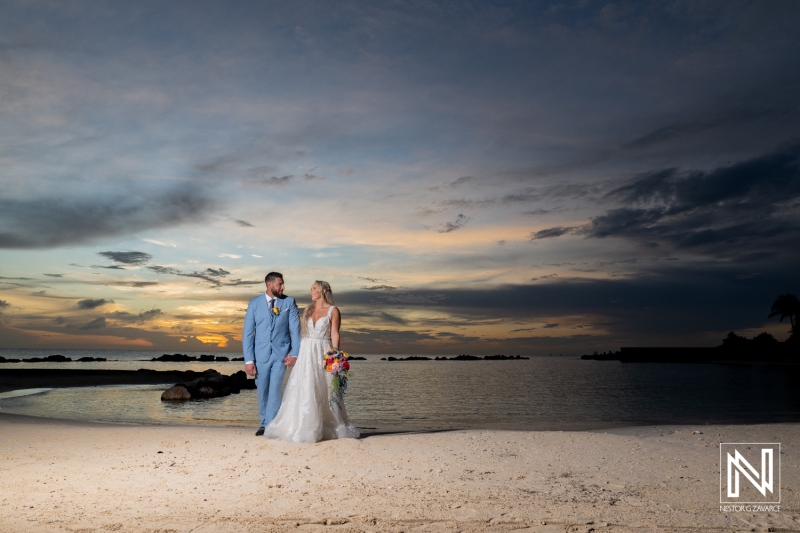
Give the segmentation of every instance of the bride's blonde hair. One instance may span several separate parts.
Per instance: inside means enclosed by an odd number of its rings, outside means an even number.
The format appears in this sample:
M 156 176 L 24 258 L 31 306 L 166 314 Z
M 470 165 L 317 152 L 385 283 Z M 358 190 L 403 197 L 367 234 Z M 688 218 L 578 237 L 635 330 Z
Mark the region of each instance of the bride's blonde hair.
M 330 305 L 334 305 L 334 301 L 330 284 L 325 281 L 317 280 L 313 283 L 322 296 L 323 301 L 324 301 Z M 302 316 L 301 325 L 302 331 L 304 334 L 307 330 L 307 325 L 308 321 L 315 309 L 315 303 L 313 302 L 305 308 Z

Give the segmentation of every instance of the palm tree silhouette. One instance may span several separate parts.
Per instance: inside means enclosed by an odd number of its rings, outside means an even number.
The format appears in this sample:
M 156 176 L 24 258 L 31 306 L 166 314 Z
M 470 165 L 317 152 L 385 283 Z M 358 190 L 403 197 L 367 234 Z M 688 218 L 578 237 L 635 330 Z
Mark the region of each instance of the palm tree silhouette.
M 779 320 L 781 323 L 784 318 L 788 317 L 791 324 L 791 332 L 790 339 L 795 338 L 797 324 L 800 317 L 800 300 L 792 294 L 787 293 L 779 296 L 772 304 L 771 311 L 768 317 L 779 315 Z

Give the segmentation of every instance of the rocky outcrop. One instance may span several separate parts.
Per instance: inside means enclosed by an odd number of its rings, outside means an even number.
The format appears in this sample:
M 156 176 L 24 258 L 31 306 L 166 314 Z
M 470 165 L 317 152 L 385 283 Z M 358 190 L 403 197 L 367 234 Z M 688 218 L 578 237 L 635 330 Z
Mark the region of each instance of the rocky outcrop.
M 55 363 L 72 362 L 72 359 L 59 354 L 47 356 L 42 358 L 38 357 L 22 359 L 15 358 L 7 359 L 1 356 L 0 357 L 0 363 L 17 363 L 21 362 L 30 363 Z M 104 362 L 108 360 L 105 358 L 82 357 L 77 360 L 79 362 Z
M 203 362 L 227 362 L 231 360 L 227 357 L 223 356 L 205 355 L 200 355 L 199 357 L 184 355 L 186 354 L 164 354 L 156 358 L 152 358 L 151 361 L 170 362 L 194 362 L 198 361 Z
M 52 355 L 42 358 L 31 358 L 23 359 L 23 362 L 33 363 L 46 362 L 71 362 L 72 360 L 71 358 L 58 354 L 56 355 Z
M 255 389 L 255 381 L 248 378 L 244 371 L 239 371 L 229 376 L 225 376 L 214 370 L 208 370 L 200 377 L 184 383 L 179 383 L 163 392 L 161 397 L 162 401 L 180 401 L 221 397 L 233 394 L 237 394 L 242 390 Z
M 185 386 L 179 384 L 173 386 L 162 393 L 161 400 L 164 401 L 185 401 L 191 399 L 191 394 Z

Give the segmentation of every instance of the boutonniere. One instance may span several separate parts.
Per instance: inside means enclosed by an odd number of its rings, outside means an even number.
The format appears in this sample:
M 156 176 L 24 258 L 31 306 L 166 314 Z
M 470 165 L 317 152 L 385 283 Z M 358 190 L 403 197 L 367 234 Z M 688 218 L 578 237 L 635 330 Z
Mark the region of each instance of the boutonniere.
M 281 311 L 280 307 L 276 306 L 275 305 L 272 309 L 272 311 L 275 316 L 279 316 Z

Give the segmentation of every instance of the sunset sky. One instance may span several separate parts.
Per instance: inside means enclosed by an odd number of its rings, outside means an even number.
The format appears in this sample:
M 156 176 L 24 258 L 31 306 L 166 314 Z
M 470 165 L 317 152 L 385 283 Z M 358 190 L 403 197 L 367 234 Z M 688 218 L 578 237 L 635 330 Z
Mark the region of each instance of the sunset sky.
M 773 299 L 800 291 L 800 1 L 538 2 L 332 1 L 6 1 L 0 17 L 0 348 L 70 348 L 241 351 L 241 325 L 248 300 L 263 291 L 263 276 L 272 269 L 284 273 L 288 293 L 305 306 L 314 279 L 329 280 L 343 315 L 343 349 L 367 353 L 574 355 L 631 346 L 715 346 L 731 330 L 749 337 L 766 330 L 783 341 L 790 325 L 767 318 Z

